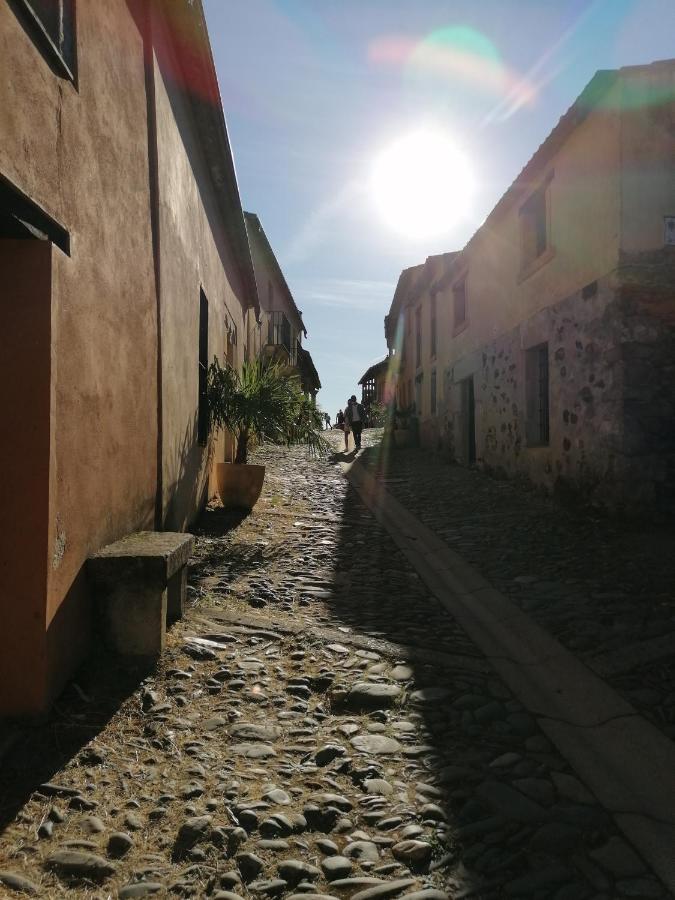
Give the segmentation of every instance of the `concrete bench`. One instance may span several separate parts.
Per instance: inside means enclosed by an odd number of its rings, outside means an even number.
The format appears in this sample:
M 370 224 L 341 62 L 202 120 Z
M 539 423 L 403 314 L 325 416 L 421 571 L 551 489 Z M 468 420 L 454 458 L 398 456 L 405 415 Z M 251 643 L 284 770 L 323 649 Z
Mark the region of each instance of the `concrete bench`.
M 111 649 L 119 654 L 140 655 L 157 655 L 164 649 L 167 623 L 182 617 L 185 599 L 187 580 L 187 563 L 194 547 L 194 537 L 190 534 L 166 532 L 137 532 L 105 547 L 88 560 L 87 572 L 94 588 L 105 640 Z

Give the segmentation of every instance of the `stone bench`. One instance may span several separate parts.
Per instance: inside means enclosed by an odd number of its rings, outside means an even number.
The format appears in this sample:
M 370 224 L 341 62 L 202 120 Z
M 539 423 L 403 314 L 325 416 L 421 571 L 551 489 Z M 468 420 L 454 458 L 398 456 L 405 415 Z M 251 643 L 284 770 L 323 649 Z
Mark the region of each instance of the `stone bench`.
M 187 586 L 187 563 L 194 547 L 194 537 L 190 534 L 166 532 L 137 532 L 101 549 L 87 564 L 88 576 L 94 588 L 105 640 L 111 649 L 119 654 L 138 655 L 158 655 L 165 647 L 167 621 L 171 623 L 182 616 Z

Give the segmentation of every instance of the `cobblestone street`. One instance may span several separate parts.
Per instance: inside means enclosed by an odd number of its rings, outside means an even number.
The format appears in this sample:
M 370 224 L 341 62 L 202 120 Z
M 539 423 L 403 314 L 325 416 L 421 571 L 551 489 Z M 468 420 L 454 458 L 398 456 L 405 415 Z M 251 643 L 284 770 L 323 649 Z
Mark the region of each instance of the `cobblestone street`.
M 476 471 L 448 464 L 436 455 L 419 450 L 405 450 L 383 456 L 371 453 L 364 463 L 383 472 L 383 482 L 399 501 L 464 558 L 483 572 L 492 583 L 609 682 L 669 737 L 675 737 L 675 560 L 675 530 L 673 525 L 610 520 L 593 510 L 566 505 L 509 481 L 494 480 Z
M 148 895 L 221 898 L 291 897 L 381 900 L 405 895 L 411 900 L 535 898 L 606 900 L 670 896 L 603 809 L 437 599 L 343 475 L 340 433 L 332 433 L 335 455 L 313 460 L 301 448 L 263 448 L 254 459 L 268 466 L 263 496 L 251 515 L 242 519 L 213 506 L 202 515 L 190 576 L 188 614 L 170 631 L 168 649 L 152 672 L 139 674 L 101 657 L 66 693 L 47 722 L 21 733 L 0 765 L 0 896 L 128 898 Z M 672 737 L 675 687 L 654 642 L 651 658 L 620 664 L 616 655 L 639 625 L 644 641 L 664 640 L 675 628 L 671 589 L 674 562 L 655 541 L 641 547 L 639 558 L 627 553 L 626 532 L 599 519 L 575 519 L 572 513 L 504 484 L 409 451 L 387 460 L 371 447 L 380 434 L 365 432 L 363 460 L 382 471 L 387 487 L 430 527 L 569 646 L 597 664 Z

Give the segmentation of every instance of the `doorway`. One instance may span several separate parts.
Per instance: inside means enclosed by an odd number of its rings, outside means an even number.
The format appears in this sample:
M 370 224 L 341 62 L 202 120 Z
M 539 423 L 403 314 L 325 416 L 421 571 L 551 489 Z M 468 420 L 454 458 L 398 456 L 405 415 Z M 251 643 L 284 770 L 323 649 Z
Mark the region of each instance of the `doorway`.
M 476 460 L 475 414 L 474 377 L 470 376 L 460 381 L 461 399 L 461 413 L 462 431 L 461 444 L 463 461 L 468 465 L 474 464 Z
M 4 348 L 0 356 L 0 405 L 3 417 L 3 439 L 0 445 L 0 503 L 5 527 L 0 543 L 0 714 L 19 714 L 40 708 L 45 688 L 46 651 L 45 647 L 48 561 L 51 401 L 51 260 L 52 244 L 44 240 L 3 238 L 0 233 L 0 329 Z

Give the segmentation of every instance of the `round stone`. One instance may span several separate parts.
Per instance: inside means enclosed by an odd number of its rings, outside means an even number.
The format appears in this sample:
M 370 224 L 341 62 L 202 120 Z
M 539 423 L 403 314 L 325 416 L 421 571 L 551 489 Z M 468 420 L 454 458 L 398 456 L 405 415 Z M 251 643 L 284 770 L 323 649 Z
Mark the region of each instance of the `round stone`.
M 351 739 L 351 744 L 356 750 L 365 754 L 374 755 L 388 755 L 397 753 L 401 751 L 401 746 L 399 742 L 392 738 L 377 734 L 368 734 L 364 735 L 357 735 Z
M 350 860 L 343 856 L 330 856 L 321 861 L 321 867 L 327 879 L 331 881 L 341 878 L 347 877 L 352 871 L 352 864 Z

